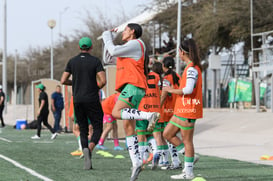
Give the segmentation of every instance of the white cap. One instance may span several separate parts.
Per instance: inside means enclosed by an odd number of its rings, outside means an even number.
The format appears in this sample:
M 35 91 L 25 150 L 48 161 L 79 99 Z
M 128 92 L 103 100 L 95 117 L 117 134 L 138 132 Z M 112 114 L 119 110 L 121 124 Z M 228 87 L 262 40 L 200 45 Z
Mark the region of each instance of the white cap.
M 2 85 L 0 85 L 0 89 L 2 89 Z

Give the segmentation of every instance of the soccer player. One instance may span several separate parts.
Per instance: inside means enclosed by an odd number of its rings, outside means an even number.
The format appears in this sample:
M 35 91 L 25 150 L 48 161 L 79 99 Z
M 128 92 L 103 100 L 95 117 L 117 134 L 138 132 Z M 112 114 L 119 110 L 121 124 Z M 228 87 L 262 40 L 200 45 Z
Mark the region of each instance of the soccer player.
M 129 152 L 133 167 L 132 169 L 131 180 L 132 181 L 136 180 L 141 170 L 142 162 L 139 154 L 137 137 L 135 133 L 135 120 L 149 120 L 148 129 L 153 129 L 155 122 L 160 118 L 160 114 L 156 112 L 149 112 L 139 111 L 138 107 L 141 100 L 145 94 L 145 90 L 147 89 L 146 76 L 144 76 L 148 74 L 148 66 L 149 58 L 145 58 L 145 46 L 143 42 L 140 38 L 142 34 L 142 28 L 139 24 L 130 23 L 126 27 L 122 34 L 122 40 L 126 42 L 125 44 L 121 45 L 113 45 L 113 37 L 114 31 L 105 31 L 102 36 L 105 46 L 105 50 L 111 55 L 109 56 L 117 57 L 116 88 L 115 86 L 116 91 L 121 93 L 117 102 L 114 107 L 112 114 L 116 119 L 120 119 L 124 120 L 124 127 L 126 135 L 126 140 Z
M 181 162 L 179 159 L 178 154 L 176 149 L 172 144 L 168 143 L 164 140 L 164 144 L 161 148 L 163 153 L 163 163 L 161 163 L 162 167 L 162 169 L 176 169 L 181 168 Z M 175 62 L 173 58 L 170 56 L 168 56 L 163 59 L 162 65 L 163 63 L 163 70 L 164 74 L 163 81 L 163 87 L 168 86 L 170 86 L 174 88 L 178 88 L 179 84 L 180 76 L 173 70 L 175 66 Z M 162 121 L 164 121 L 166 126 L 173 115 L 173 112 L 177 95 L 175 94 L 171 94 L 163 90 L 161 96 L 161 103 L 163 111 Z M 168 160 L 169 154 L 169 152 L 172 160 L 172 164 L 170 166 Z
M 97 148 L 102 150 L 106 150 L 107 149 L 104 145 L 105 138 L 106 138 L 108 134 L 112 129 L 113 134 L 114 144 L 114 150 L 118 151 L 121 150 L 125 150 L 119 144 L 118 138 L 117 125 L 116 119 L 112 116 L 112 111 L 115 104 L 118 98 L 119 94 L 120 93 L 115 93 L 102 101 L 102 106 L 104 114 L 103 121 L 104 124 L 106 124 L 106 128 L 104 129 L 98 144 L 96 147 Z
M 158 149 L 162 144 L 164 139 L 162 134 L 164 127 L 163 128 L 164 123 L 158 123 L 159 119 L 156 123 L 153 132 L 146 131 L 147 129 L 148 123 L 147 119 L 142 121 L 137 121 L 136 124 L 136 128 L 138 137 L 139 145 L 139 149 L 142 159 L 143 160 L 147 162 L 147 150 L 149 150 L 149 146 L 148 145 L 150 144 L 152 148 L 153 156 L 152 169 L 155 169 L 158 163 L 159 159 L 161 155 L 160 149 Z M 147 79 L 147 83 L 148 87 L 145 95 L 140 104 L 139 109 L 145 111 L 157 112 L 161 112 L 160 103 L 160 91 L 162 84 L 161 78 L 162 70 L 162 64 L 159 62 L 155 62 L 152 66 L 152 71 L 148 74 Z
M 189 40 L 182 41 L 179 52 L 180 57 L 187 65 L 182 75 L 179 88 L 175 88 L 168 86 L 163 88 L 163 90 L 169 93 L 178 95 L 176 101 L 174 110 L 174 114 L 171 119 L 169 123 L 163 132 L 163 136 L 177 148 L 178 152 L 182 152 L 183 148 L 185 148 L 184 161 L 184 168 L 181 174 L 171 176 L 172 179 L 194 179 L 193 167 L 195 154 L 194 153 L 193 137 L 194 133 L 194 128 L 196 120 L 203 117 L 202 94 L 202 77 L 200 59 L 198 50 L 195 41 L 192 39 L 187 39 Z M 175 135 L 180 131 L 183 141 Z

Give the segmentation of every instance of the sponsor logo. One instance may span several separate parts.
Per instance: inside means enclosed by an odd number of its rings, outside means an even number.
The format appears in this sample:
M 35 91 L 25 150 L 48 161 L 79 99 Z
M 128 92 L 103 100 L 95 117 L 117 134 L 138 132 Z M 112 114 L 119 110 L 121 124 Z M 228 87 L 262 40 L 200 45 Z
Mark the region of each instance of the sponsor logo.
M 201 104 L 201 101 L 198 99 L 184 98 L 184 94 L 182 97 L 182 103 L 184 106 L 189 105 L 197 105 Z
M 124 67 L 119 67 L 118 69 L 117 67 L 117 71 L 124 70 Z
M 196 113 L 196 109 L 177 109 L 177 112 L 182 113 Z
M 172 109 L 164 109 L 164 113 L 173 113 L 175 111 Z
M 157 97 L 157 94 L 155 93 L 149 93 L 144 95 L 146 96 L 144 97 Z
M 146 104 L 143 106 L 145 110 L 146 109 L 157 108 L 160 108 L 159 105 L 154 105 Z

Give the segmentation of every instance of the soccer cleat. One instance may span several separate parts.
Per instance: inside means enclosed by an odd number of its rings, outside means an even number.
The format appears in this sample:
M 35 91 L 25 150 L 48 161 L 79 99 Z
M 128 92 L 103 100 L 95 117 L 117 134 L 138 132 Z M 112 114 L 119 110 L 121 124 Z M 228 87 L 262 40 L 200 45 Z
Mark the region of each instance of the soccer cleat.
M 80 159 L 84 158 L 84 154 L 83 153 L 79 156 L 79 160 Z
M 161 167 L 166 167 L 170 165 L 171 164 L 167 161 L 165 162 L 161 162 L 157 165 Z
M 59 134 L 55 133 L 53 135 L 52 133 L 51 140 L 54 140 L 57 136 Z
M 108 148 L 102 145 L 98 145 L 100 144 L 96 145 L 96 148 L 100 150 L 107 150 Z
M 70 153 L 72 156 L 80 156 L 84 153 L 80 150 L 77 150 Z
M 181 172 L 183 173 L 177 175 L 173 175 L 172 174 L 171 179 L 179 180 L 180 179 L 193 179 L 194 178 L 194 174 L 193 173 L 191 174 L 186 174 L 185 172 Z
M 137 167 L 132 167 L 132 172 L 131 176 L 130 181 L 134 181 L 137 180 L 139 174 L 142 170 L 142 166 L 141 165 Z
M 157 168 L 159 162 L 160 156 L 161 155 L 155 154 L 153 158 L 152 163 L 151 169 L 153 170 Z
M 151 116 L 148 120 L 149 122 L 147 127 L 147 131 L 152 132 L 155 126 L 156 121 L 160 119 L 160 113 L 156 112 L 153 112 Z
M 182 168 L 182 164 L 181 163 L 177 165 L 171 164 L 173 165 L 163 166 L 160 168 L 163 170 L 172 170 L 181 169 Z
M 84 169 L 87 170 L 92 169 L 91 154 L 90 150 L 88 148 L 84 148 L 83 150 L 84 158 Z
M 120 146 L 115 146 L 114 149 L 116 151 L 123 151 L 125 149 Z
M 32 139 L 39 139 L 41 138 L 37 135 L 35 135 L 30 138 Z

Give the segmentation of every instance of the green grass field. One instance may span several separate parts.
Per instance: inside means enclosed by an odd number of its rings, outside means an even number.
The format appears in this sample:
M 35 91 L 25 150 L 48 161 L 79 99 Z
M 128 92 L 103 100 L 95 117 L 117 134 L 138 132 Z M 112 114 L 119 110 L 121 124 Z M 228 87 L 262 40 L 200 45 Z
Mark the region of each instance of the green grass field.
M 76 156 L 71 156 L 70 152 L 74 151 L 77 147 L 77 141 L 73 134 L 69 134 L 63 133 L 58 136 L 56 140 L 50 140 L 51 133 L 47 130 L 42 130 L 41 140 L 32 140 L 29 138 L 36 133 L 36 130 L 16 130 L 10 127 L 6 127 L 0 130 L 0 181 L 26 181 L 45 180 L 31 174 L 24 169 L 16 166 L 10 161 L 3 158 L 9 158 L 15 161 L 25 168 L 33 170 L 41 176 L 52 180 L 61 181 L 128 181 L 131 173 L 130 169 L 131 163 L 127 151 L 116 151 L 112 150 L 114 142 L 106 141 L 105 145 L 112 149 L 106 150 L 113 155 L 123 155 L 126 159 L 121 159 L 104 157 L 95 153 L 99 150 L 94 150 L 92 159 L 93 163 L 93 170 L 83 170 L 83 160 Z M 200 155 L 200 161 L 196 164 L 194 172 L 196 176 L 200 174 L 203 177 L 208 181 L 236 181 L 243 180 L 247 181 L 252 180 L 273 181 L 273 166 L 261 165 L 240 161 Z M 164 181 L 171 180 L 169 175 L 178 174 L 180 170 L 165 171 L 158 169 L 153 171 L 147 168 L 140 173 L 138 181 Z M 126 146 L 122 142 L 121 146 Z

